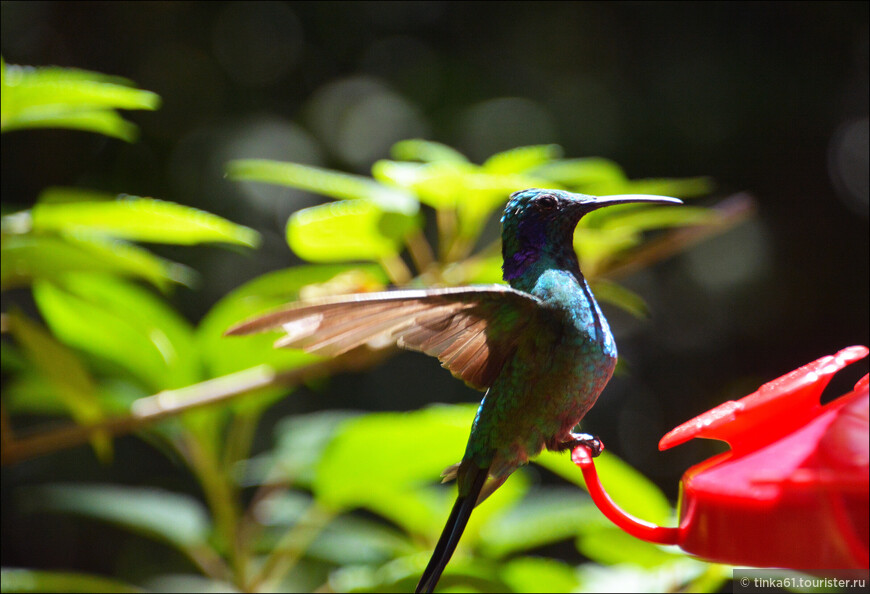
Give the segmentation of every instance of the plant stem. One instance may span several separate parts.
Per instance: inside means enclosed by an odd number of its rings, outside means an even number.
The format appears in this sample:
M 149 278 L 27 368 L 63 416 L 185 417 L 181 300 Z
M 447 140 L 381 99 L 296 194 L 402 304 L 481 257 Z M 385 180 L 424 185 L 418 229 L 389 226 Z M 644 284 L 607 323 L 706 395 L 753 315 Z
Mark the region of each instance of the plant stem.
M 439 241 L 439 258 L 442 263 L 446 263 L 450 261 L 448 258 L 452 245 L 456 238 L 458 221 L 457 214 L 455 209 L 436 209 L 436 220 L 438 229 Z
M 435 260 L 435 256 L 431 246 L 420 229 L 411 232 L 406 238 L 406 244 L 415 266 L 419 273 L 423 273 L 428 270 Z
M 188 464 L 200 481 L 207 503 L 213 514 L 218 533 L 225 545 L 236 584 L 243 584 L 246 579 L 246 557 L 240 549 L 237 532 L 239 516 L 236 493 L 225 470 L 219 467 L 216 455 L 195 432 L 184 432 L 180 449 Z
M 413 277 L 412 273 L 399 255 L 392 255 L 387 257 L 381 258 L 380 262 L 392 284 L 399 286 L 403 285 L 409 282 Z

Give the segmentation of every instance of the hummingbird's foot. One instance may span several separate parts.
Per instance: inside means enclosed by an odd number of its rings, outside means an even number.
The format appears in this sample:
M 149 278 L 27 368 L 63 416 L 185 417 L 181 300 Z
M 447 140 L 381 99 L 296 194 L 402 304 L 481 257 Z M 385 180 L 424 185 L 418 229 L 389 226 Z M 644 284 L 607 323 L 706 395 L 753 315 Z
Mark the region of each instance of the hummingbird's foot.
M 570 439 L 560 444 L 559 451 L 572 450 L 579 446 L 586 446 L 590 451 L 592 457 L 598 457 L 605 448 L 603 442 L 596 436 L 584 433 L 570 433 Z

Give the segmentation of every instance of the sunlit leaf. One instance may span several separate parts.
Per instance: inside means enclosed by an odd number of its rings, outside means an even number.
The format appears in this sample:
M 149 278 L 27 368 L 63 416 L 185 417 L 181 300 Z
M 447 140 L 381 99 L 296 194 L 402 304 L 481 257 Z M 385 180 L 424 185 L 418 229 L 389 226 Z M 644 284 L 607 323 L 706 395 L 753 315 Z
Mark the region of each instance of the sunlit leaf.
M 379 160 L 372 166 L 373 177 L 385 183 L 405 188 L 413 192 L 420 201 L 436 209 L 453 208 L 468 195 L 467 183 L 469 175 L 480 168 L 465 161 L 447 160 L 430 163 L 413 163 Z
M 139 588 L 117 580 L 95 575 L 73 572 L 65 572 L 23 569 L 2 568 L 0 572 L 0 592 L 19 593 L 63 592 L 89 594 L 114 593 L 127 593 L 144 592 Z
M 462 458 L 473 415 L 472 407 L 431 407 L 414 413 L 385 413 L 371 414 L 344 422 L 325 451 L 317 468 L 313 488 L 316 497 L 326 507 L 338 510 L 363 507 L 387 518 L 414 534 L 428 534 L 434 539 L 440 531 L 452 503 L 455 488 L 433 487 L 444 468 Z M 515 473 L 510 480 L 476 510 L 466 531 L 465 544 L 474 543 L 479 528 L 491 515 L 515 503 L 527 487 L 527 479 L 520 473 Z M 411 450 L 403 444 L 422 444 Z
M 2 106 L 0 110 L 0 129 L 5 131 L 23 128 L 39 128 L 44 127 L 69 128 L 93 131 L 130 141 L 134 139 L 137 128 L 119 116 L 113 109 L 157 109 L 161 99 L 154 93 L 134 88 L 130 82 L 124 79 L 81 70 L 52 67 L 37 68 L 2 64 Z
M 108 522 L 143 535 L 166 543 L 183 551 L 205 544 L 211 530 L 208 514 L 202 504 L 190 496 L 157 489 L 103 485 L 60 484 L 37 487 L 28 490 L 27 503 L 33 510 L 70 513 Z
M 560 146 L 553 144 L 541 145 L 519 147 L 495 154 L 487 159 L 482 166 L 487 173 L 498 174 L 511 174 L 522 173 L 554 160 L 561 156 L 562 150 Z
M 619 253 L 638 244 L 642 238 L 640 234 L 629 228 L 624 227 L 605 230 L 583 226 L 581 219 L 581 224 L 575 232 L 574 237 L 574 246 L 579 258 L 580 267 L 584 274 L 591 278 L 595 277 L 601 264 Z
M 644 318 L 649 316 L 649 310 L 643 298 L 619 284 L 599 278 L 590 283 L 592 291 L 598 301 L 608 303 L 617 306 L 639 318 Z
M 287 241 L 293 251 L 303 259 L 316 262 L 325 262 L 371 260 L 376 261 L 397 255 L 400 251 L 405 237 L 420 226 L 420 221 L 417 217 L 404 215 L 394 212 L 384 212 L 375 203 L 368 200 L 347 200 L 303 209 L 292 214 L 287 225 Z
M 497 174 L 481 172 L 467 175 L 463 182 L 465 189 L 458 204 L 458 211 L 460 222 L 460 233 L 466 237 L 476 237 L 491 214 L 506 203 L 511 193 L 518 191 L 538 187 L 549 187 L 555 189 L 562 189 L 544 179 L 526 174 Z
M 83 424 L 90 424 L 98 422 L 105 416 L 97 394 L 96 384 L 88 371 L 74 353 L 58 342 L 36 323 L 30 321 L 16 310 L 8 314 L 9 330 L 35 367 L 47 381 L 54 395 L 65 407 L 76 421 Z M 109 436 L 100 432 L 92 437 L 91 442 L 97 455 L 104 460 L 111 456 L 111 442 Z
M 37 198 L 37 202 L 43 204 L 56 204 L 86 202 L 106 202 L 115 200 L 118 196 L 117 194 L 85 188 L 58 186 L 53 186 L 43 189 Z
M 673 511 L 666 497 L 652 482 L 636 470 L 609 452 L 605 452 L 596 459 L 596 467 L 601 481 L 616 504 L 629 513 L 639 518 L 656 524 L 663 525 L 672 520 Z M 572 462 L 569 456 L 547 451 L 543 451 L 534 461 L 571 482 L 580 486 L 585 486 L 580 469 Z
M 103 409 L 97 396 L 96 384 L 87 369 L 73 352 L 58 342 L 45 330 L 16 311 L 12 311 L 8 315 L 9 332 L 14 336 L 23 351 L 46 380 L 54 395 L 64 406 L 78 423 L 89 424 L 99 422 L 103 417 Z M 100 433 L 91 438 L 91 443 L 100 459 L 106 460 L 112 454 L 112 443 L 107 434 Z
M 34 231 L 43 232 L 86 233 L 131 240 L 187 245 L 205 242 L 224 242 L 255 247 L 259 242 L 259 236 L 257 232 L 207 212 L 173 203 L 153 199 L 130 196 L 122 196 L 116 201 L 45 203 L 37 204 L 32 211 L 32 223 Z
M 473 257 L 446 267 L 443 276 L 444 280 L 452 285 L 471 284 L 480 284 L 503 283 L 502 265 L 503 261 L 501 254 L 495 253 Z
M 62 106 L 41 106 L 26 110 L 9 121 L 3 130 L 8 131 L 18 129 L 59 128 L 94 132 L 129 142 L 136 140 L 138 133 L 138 127 L 124 119 L 116 112 L 103 110 L 71 111 L 67 108 Z
M 629 535 L 614 525 L 599 525 L 595 528 L 587 529 L 577 540 L 577 546 L 579 551 L 588 558 L 598 563 L 610 565 L 623 563 L 646 568 L 653 568 L 683 557 L 674 546 L 674 552 Z
M 625 174 L 617 164 L 607 159 L 592 157 L 594 158 L 563 159 L 542 165 L 533 171 L 535 175 L 551 180 L 574 191 L 589 193 L 588 189 L 596 184 L 603 184 L 607 183 L 616 185 L 626 180 Z
M 499 574 L 503 581 L 510 586 L 512 592 L 525 593 L 556 593 L 577 591 L 580 581 L 576 568 L 556 559 L 536 557 L 521 557 L 510 561 L 503 566 Z
M 371 414 L 342 423 L 325 453 L 317 470 L 313 491 L 328 504 L 337 507 L 372 498 L 367 488 L 385 483 L 419 486 L 438 482 L 441 471 L 449 465 L 461 459 L 473 417 L 473 409 L 469 407 L 454 407 L 435 406 L 409 413 L 383 413 Z M 426 444 L 414 450 L 412 463 L 408 459 L 408 450 L 395 444 Z
M 631 564 L 624 564 L 612 566 L 603 566 L 592 563 L 582 565 L 579 569 L 580 585 L 577 591 L 590 592 L 660 592 L 699 591 L 690 587 L 693 581 L 707 570 L 708 564 L 687 557 L 683 557 L 652 568 L 644 568 Z M 715 589 L 706 591 L 718 591 Z
M 407 161 L 421 161 L 426 162 L 447 161 L 459 163 L 467 162 L 467 158 L 455 149 L 446 145 L 436 142 L 419 139 L 410 139 L 397 142 L 391 149 L 391 156 L 396 159 Z
M 486 524 L 482 526 L 480 534 L 480 546 L 487 556 L 500 557 L 573 538 L 590 525 L 602 524 L 606 521 L 588 497 L 579 489 L 537 489 L 524 498 L 519 504 L 492 516 Z
M 194 347 L 192 330 L 187 322 L 152 293 L 143 288 L 118 279 L 91 275 L 79 275 L 69 278 L 59 285 L 47 282 L 34 283 L 34 297 L 44 318 L 55 333 L 67 343 L 124 367 L 132 374 L 154 390 L 183 387 L 201 379 L 198 355 Z
M 101 272 L 142 278 L 165 290 L 171 282 L 190 283 L 192 271 L 183 266 L 158 257 L 139 247 L 120 241 L 109 241 L 96 238 L 44 236 L 31 234 L 21 235 L 3 234 L 0 252 L 2 263 L 2 289 L 26 285 L 38 279 L 61 281 L 72 273 L 81 272 Z
M 413 195 L 403 190 L 379 183 L 367 177 L 348 174 L 303 164 L 257 159 L 231 161 L 227 165 L 227 174 L 230 179 L 264 182 L 299 188 L 334 198 L 347 200 L 366 199 L 377 205 L 381 211 L 413 215 L 418 211 L 419 206 Z

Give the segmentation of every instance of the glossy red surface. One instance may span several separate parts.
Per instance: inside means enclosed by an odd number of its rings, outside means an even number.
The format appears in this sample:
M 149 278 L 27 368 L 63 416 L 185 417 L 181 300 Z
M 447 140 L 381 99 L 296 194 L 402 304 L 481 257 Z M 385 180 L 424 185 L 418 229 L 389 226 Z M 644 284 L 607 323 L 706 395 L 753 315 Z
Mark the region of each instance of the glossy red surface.
M 578 448 L 573 459 L 582 469 L 594 501 L 611 520 L 631 534 L 655 542 L 678 545 L 691 554 L 714 561 L 748 566 L 781 567 L 805 570 L 868 569 L 870 448 L 870 399 L 867 376 L 862 377 L 852 391 L 822 406 L 818 399 L 833 375 L 845 366 L 866 357 L 869 349 L 857 345 L 813 362 L 764 385 L 739 401 L 727 402 L 677 427 L 661 440 L 659 449 L 667 449 L 696 437 L 725 440 L 732 449 L 687 470 L 681 482 L 680 528 L 659 528 L 626 515 L 614 505 L 598 483 L 591 458 Z

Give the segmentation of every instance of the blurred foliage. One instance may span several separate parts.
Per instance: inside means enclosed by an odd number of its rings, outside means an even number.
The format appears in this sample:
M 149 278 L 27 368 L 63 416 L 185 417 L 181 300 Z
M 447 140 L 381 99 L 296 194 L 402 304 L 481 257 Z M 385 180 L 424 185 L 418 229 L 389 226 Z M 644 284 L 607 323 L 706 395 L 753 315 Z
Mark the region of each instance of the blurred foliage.
M 349 353 L 324 369 L 322 359 L 296 350 L 273 350 L 274 335 L 225 339 L 222 333 L 234 323 L 299 297 L 384 289 L 386 285 L 427 286 L 499 281 L 501 261 L 497 244 L 478 246 L 483 228 L 514 191 L 538 185 L 595 194 L 656 193 L 689 198 L 709 191 L 704 178 L 629 180 L 617 165 L 604 159 L 563 159 L 558 145 L 529 146 L 498 153 L 477 166 L 452 148 L 427 140 L 407 140 L 393 146 L 392 159 L 375 162 L 371 178 L 297 164 L 257 160 L 233 161 L 227 166 L 230 178 L 298 187 L 339 200 L 295 212 L 287 222 L 287 243 L 307 264 L 262 275 L 224 296 L 195 327 L 176 312 L 148 284 L 167 294 L 177 283 L 192 284 L 193 272 L 132 242 L 189 244 L 215 242 L 256 248 L 259 234 L 209 213 L 153 199 L 67 188 L 47 188 L 32 208 L 2 217 L 2 290 L 29 287 L 46 328 L 17 311 L 4 312 L 3 328 L 15 341 L 3 341 L 4 464 L 70 445 L 51 428 L 38 435 L 42 450 L 28 450 L 32 438 L 13 436 L 6 414 L 66 416 L 81 427 L 101 461 L 112 460 L 111 434 L 132 430 L 189 467 L 202 489 L 206 505 L 190 495 L 123 485 L 49 484 L 22 493 L 30 511 L 72 514 L 122 527 L 180 552 L 203 577 L 152 575 L 146 587 L 237 590 L 410 591 L 421 573 L 451 505 L 451 490 L 436 483 L 439 473 L 462 453 L 474 410 L 467 406 L 435 406 L 411 413 L 322 412 L 286 418 L 276 429 L 274 449 L 252 456 L 252 441 L 261 413 L 299 381 L 372 364 L 380 359 Z M 607 523 L 580 489 L 532 487 L 528 474 L 519 471 L 474 514 L 440 588 L 525 592 L 623 589 L 716 590 L 725 577 L 721 569 L 625 536 Z M 131 141 L 134 129 L 114 109 L 155 109 L 160 99 L 122 79 L 75 70 L 4 65 L 2 131 L 38 127 L 80 128 Z M 646 232 L 712 221 L 712 211 L 694 207 L 664 210 L 625 204 L 584 217 L 574 241 L 583 267 L 600 297 L 640 316 L 646 311 L 642 298 L 604 278 L 609 267 L 643 244 Z M 674 512 L 663 494 L 643 476 L 607 452 L 598 466 L 616 500 L 632 513 L 654 522 L 672 523 Z M 134 586 L 82 574 L 3 569 L 2 591 L 137 591 Z M 535 553 L 541 547 L 570 540 L 589 562 L 576 566 Z M 536 462 L 581 487 L 581 475 L 566 457 L 545 453 Z M 437 247 L 426 240 L 426 215 L 434 212 Z
M 0 110 L 0 129 L 4 132 L 17 129 L 36 128 L 66 128 L 92 131 L 128 141 L 134 140 L 138 131 L 134 125 L 122 118 L 114 109 L 156 109 L 160 103 L 159 96 L 151 92 L 134 88 L 131 82 L 125 79 L 82 70 L 52 67 L 38 68 L 10 65 L 0 60 L 2 87 L 2 106 Z

